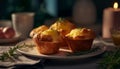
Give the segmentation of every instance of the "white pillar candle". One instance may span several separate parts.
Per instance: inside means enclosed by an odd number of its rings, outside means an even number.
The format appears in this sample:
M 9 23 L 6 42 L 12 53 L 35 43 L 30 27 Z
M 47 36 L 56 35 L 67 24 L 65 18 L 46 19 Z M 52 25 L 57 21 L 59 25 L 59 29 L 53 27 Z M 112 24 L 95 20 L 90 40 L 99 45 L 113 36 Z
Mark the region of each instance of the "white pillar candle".
M 114 8 L 108 8 L 104 9 L 103 20 L 103 31 L 102 29 L 103 33 L 102 31 L 102 37 L 105 38 L 111 38 L 111 34 L 110 31 L 113 26 L 113 25 L 117 27 L 118 26 L 120 26 L 120 9 L 116 7 L 118 7 L 118 5 L 115 1 L 114 6 Z

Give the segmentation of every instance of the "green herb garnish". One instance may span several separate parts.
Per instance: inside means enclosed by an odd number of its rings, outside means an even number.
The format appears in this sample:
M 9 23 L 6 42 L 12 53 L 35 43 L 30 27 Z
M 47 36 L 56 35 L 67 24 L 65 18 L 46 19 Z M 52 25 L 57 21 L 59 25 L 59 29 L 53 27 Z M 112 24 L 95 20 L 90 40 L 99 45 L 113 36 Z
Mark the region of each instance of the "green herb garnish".
M 94 48 L 90 50 L 83 51 L 72 53 L 68 53 L 67 56 L 77 56 L 81 55 L 86 54 L 97 51 L 99 48 L 97 47 L 95 48 Z
M 10 59 L 12 60 L 17 57 L 16 51 L 18 51 L 16 50 L 24 47 L 28 47 L 29 46 L 29 47 L 34 45 L 29 45 L 28 45 L 24 43 L 23 45 L 19 45 L 12 47 L 7 51 L 2 53 L 0 56 L 0 61 L 4 61 Z
M 120 48 L 119 48 L 114 51 L 107 52 L 104 56 L 104 57 L 100 63 L 99 64 L 99 68 L 102 69 L 120 69 Z
M 61 18 L 58 18 L 57 22 L 60 23 L 58 22 L 63 23 L 65 19 L 60 17 Z

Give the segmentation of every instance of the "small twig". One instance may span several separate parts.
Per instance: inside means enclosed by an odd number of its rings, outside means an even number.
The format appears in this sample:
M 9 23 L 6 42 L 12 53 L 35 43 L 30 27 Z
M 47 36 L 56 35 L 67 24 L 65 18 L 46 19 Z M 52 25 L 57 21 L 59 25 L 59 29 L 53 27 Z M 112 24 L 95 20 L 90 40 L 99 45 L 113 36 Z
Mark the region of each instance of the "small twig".
M 29 45 L 24 43 L 23 45 L 19 45 L 12 47 L 7 51 L 2 53 L 2 55 L 0 57 L 0 61 L 4 61 L 10 59 L 14 61 L 15 57 L 17 57 L 17 54 L 14 53 L 18 50 L 16 49 L 19 49 L 25 47 L 26 47 L 30 46 L 28 47 L 33 46 L 35 45 Z

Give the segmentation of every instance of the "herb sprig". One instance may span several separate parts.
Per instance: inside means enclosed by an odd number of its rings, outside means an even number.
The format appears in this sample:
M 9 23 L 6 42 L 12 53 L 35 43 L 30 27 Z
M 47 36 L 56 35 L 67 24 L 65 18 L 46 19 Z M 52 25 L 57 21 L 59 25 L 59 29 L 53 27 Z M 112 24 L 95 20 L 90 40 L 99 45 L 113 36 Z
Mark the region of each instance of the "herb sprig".
M 9 47 L 11 48 L 7 51 L 3 52 L 0 56 L 0 61 L 1 61 L 10 60 L 8 59 L 12 60 L 16 58 L 17 56 L 16 52 L 18 48 L 19 49 L 25 47 L 32 46 L 34 45 L 29 45 L 24 43 L 23 45 L 18 45 L 13 47 Z
M 120 69 L 120 48 L 119 48 L 114 51 L 107 52 L 102 60 L 99 64 L 99 68 L 102 69 Z

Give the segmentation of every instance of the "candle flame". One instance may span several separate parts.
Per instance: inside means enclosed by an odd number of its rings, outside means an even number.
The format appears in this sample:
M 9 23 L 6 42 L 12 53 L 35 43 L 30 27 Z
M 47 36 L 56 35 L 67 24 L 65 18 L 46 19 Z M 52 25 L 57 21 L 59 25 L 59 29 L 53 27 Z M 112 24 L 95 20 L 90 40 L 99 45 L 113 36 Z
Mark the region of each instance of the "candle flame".
M 116 9 L 118 8 L 118 4 L 119 3 L 115 2 L 113 8 Z

